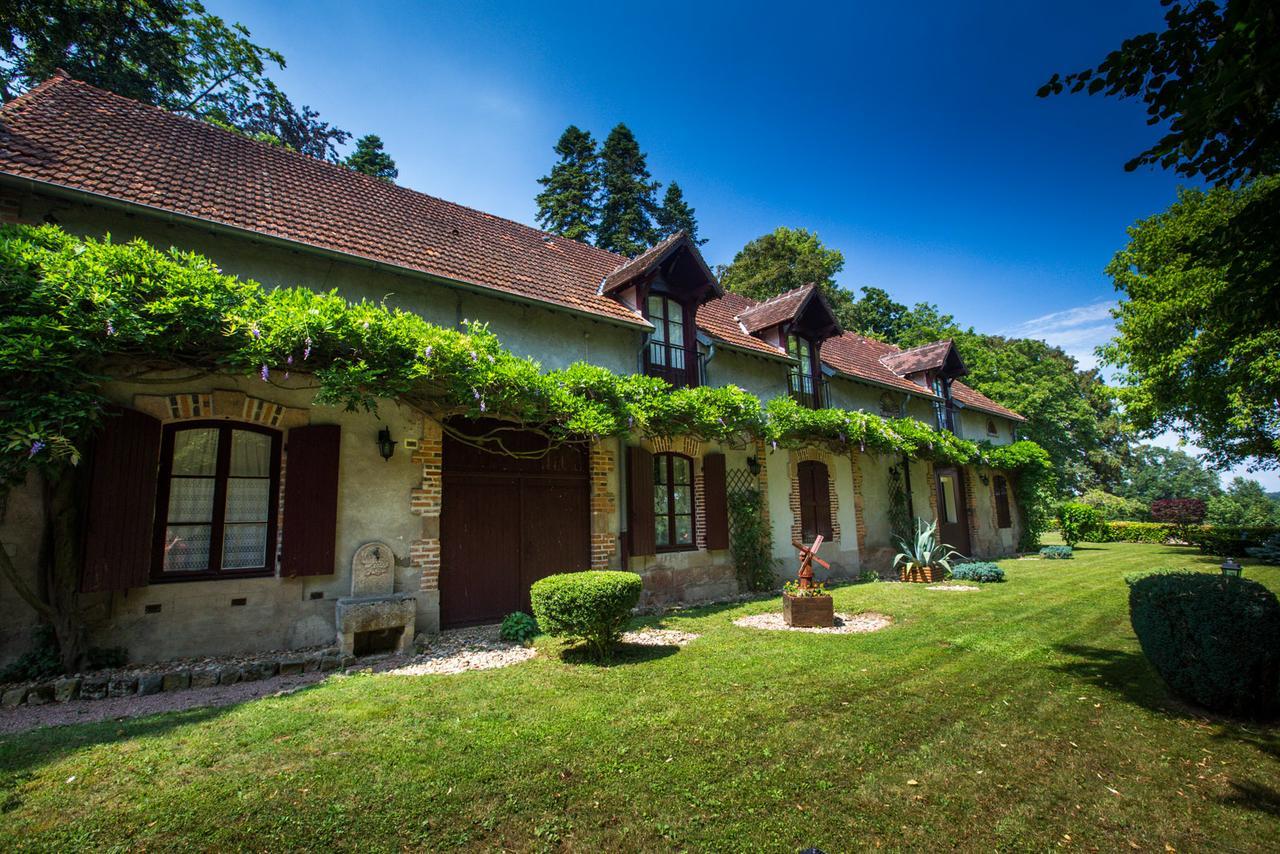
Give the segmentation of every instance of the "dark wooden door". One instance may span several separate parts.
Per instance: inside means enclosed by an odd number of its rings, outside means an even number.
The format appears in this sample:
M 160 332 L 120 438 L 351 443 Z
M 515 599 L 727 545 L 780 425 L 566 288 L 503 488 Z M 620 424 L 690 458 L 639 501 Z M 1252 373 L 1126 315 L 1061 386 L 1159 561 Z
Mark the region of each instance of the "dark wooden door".
M 971 555 L 971 546 L 967 511 L 964 499 L 965 494 L 963 474 L 959 469 L 952 467 L 940 467 L 935 469 L 939 523 L 938 528 L 940 540 L 965 556 Z
M 509 450 L 536 456 L 518 457 L 488 451 L 446 435 L 443 450 L 443 476 L 440 585 L 442 626 L 459 626 L 493 622 L 516 610 L 529 610 L 529 587 L 534 581 L 554 573 L 586 570 L 590 563 L 589 473 L 585 448 L 577 446 L 560 447 L 542 456 L 546 443 L 534 433 L 502 429 L 501 444 Z M 456 426 L 470 436 L 487 435 L 496 422 L 462 421 Z

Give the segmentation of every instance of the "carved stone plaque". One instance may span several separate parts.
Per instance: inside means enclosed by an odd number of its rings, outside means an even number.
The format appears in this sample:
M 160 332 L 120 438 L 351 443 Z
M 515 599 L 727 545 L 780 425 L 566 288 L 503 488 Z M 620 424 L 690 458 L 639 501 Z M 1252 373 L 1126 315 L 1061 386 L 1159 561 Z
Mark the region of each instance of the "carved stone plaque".
M 392 594 L 394 587 L 395 555 L 389 545 L 379 542 L 371 542 L 360 547 L 355 553 L 352 563 L 352 586 L 351 595 L 355 597 L 385 595 Z

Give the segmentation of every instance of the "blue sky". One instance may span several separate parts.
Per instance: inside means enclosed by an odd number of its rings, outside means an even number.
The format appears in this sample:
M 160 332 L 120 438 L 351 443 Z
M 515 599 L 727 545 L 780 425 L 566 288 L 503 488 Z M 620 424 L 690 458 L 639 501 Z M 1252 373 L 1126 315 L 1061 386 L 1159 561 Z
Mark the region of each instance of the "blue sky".
M 622 121 L 636 133 L 657 181 L 678 180 L 697 211 L 710 263 L 727 263 L 745 242 L 780 225 L 808 227 L 846 255 L 842 286 L 877 285 L 905 304 L 929 300 L 983 331 L 1043 337 L 1092 365 L 1091 349 L 1110 335 L 1111 283 L 1100 271 L 1125 240 L 1125 226 L 1169 206 L 1179 179 L 1164 171 L 1123 172 L 1122 163 L 1155 139 L 1139 103 L 1081 96 L 1037 99 L 1034 91 L 1053 73 L 1091 66 L 1126 36 L 1162 27 L 1158 0 L 1059 4 L 919 1 L 912 4 L 429 3 L 205 0 L 209 10 L 248 25 L 257 41 L 284 52 L 289 67 L 274 76 L 292 97 L 357 135 L 376 131 L 398 163 L 402 185 L 532 224 L 537 183 L 555 159 L 551 149 L 565 125 L 576 123 L 601 138 Z

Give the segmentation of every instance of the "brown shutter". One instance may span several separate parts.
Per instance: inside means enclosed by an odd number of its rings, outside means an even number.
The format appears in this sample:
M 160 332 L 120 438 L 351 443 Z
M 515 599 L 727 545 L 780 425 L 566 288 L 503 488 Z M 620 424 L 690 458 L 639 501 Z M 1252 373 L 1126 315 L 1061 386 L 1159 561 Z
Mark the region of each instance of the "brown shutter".
M 156 487 L 162 429 L 159 420 L 131 408 L 109 411 L 92 453 L 81 587 L 84 592 L 124 590 L 144 586 L 149 582 L 153 549 L 153 529 L 156 512 Z
M 656 553 L 656 542 L 654 505 L 653 456 L 638 445 L 627 448 L 628 508 L 627 506 L 629 555 L 652 555 Z
M 833 531 L 829 495 L 830 484 L 827 466 L 819 462 L 814 462 L 812 470 L 812 484 L 814 508 L 818 531 L 827 541 L 832 541 Z
M 311 425 L 292 428 L 287 434 L 285 474 L 285 492 L 281 566 L 281 574 L 288 577 L 332 574 L 335 569 L 335 546 L 339 473 L 340 427 L 336 425 Z
M 702 465 L 705 521 L 706 525 L 706 546 L 708 550 L 729 549 L 729 527 L 726 486 L 726 467 L 724 454 L 714 453 L 704 456 Z

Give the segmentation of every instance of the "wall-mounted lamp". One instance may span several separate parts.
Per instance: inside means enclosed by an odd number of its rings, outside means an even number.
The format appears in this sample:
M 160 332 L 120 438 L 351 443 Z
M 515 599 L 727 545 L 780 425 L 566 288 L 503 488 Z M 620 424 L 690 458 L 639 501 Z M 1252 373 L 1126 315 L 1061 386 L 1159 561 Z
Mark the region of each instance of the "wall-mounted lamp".
M 389 427 L 384 427 L 379 431 L 377 439 L 379 452 L 384 460 L 389 461 L 393 454 L 397 442 L 391 438 Z
M 755 456 L 749 456 L 746 461 L 746 465 L 750 474 L 754 477 L 759 475 L 761 470 L 761 466 L 758 460 Z

